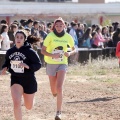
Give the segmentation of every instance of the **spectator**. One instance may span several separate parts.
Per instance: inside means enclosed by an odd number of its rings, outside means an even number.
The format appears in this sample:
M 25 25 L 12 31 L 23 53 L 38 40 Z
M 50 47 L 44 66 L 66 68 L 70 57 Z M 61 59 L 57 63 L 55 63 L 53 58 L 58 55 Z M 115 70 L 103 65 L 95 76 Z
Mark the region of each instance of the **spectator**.
M 78 46 L 78 40 L 77 36 L 76 31 L 78 27 L 76 23 L 72 23 L 71 26 L 72 24 L 69 34 L 73 37 L 75 45 L 77 48 Z
M 15 43 L 15 35 L 18 29 L 18 26 L 15 24 L 11 24 L 8 31 L 8 35 L 10 40 L 14 42 L 12 43 Z M 11 44 L 11 48 L 13 45 L 14 44 Z
M 21 19 L 20 22 L 21 25 L 19 26 L 24 26 L 24 23 L 28 21 L 24 19 Z
M 49 33 L 52 31 L 52 23 L 50 22 L 47 23 L 47 28 L 46 32 Z
M 108 42 L 105 42 L 104 43 L 104 47 L 108 47 L 108 43 L 110 41 L 111 39 L 109 35 L 109 32 L 108 27 L 104 26 L 103 28 L 102 26 L 102 35 L 105 40 L 108 41 Z
M 76 31 L 77 36 L 78 40 L 78 47 L 81 47 L 83 40 L 82 42 L 82 37 L 84 33 L 84 25 L 80 23 L 78 23 L 78 27 Z
M 92 28 L 90 27 L 89 26 L 83 35 L 82 38 L 83 41 L 82 46 L 83 47 L 91 48 L 91 44 L 90 41 L 92 37 L 91 36 Z
M 31 30 L 28 28 L 23 29 L 26 31 L 26 35 L 28 36 L 31 35 Z
M 84 27 L 80 24 L 82 23 L 78 23 L 78 27 L 76 31 L 77 37 L 78 39 L 82 37 L 84 33 L 84 28 L 83 30 Z M 83 27 L 83 28 L 82 29 L 82 27 Z
M 34 21 L 33 24 L 33 26 L 31 30 L 31 35 L 33 35 L 39 38 L 40 37 L 39 30 L 39 21 Z
M 114 32 L 112 39 L 113 39 L 113 46 L 116 47 L 118 42 L 120 41 L 120 28 L 116 28 L 118 29 Z
M 1 23 L 2 24 L 7 24 L 7 21 L 5 20 L 1 20 L 0 24 Z
M 87 29 L 87 24 L 86 23 L 82 24 L 84 25 L 84 33 Z
M 0 35 L 0 51 L 1 49 L 1 45 L 3 38 L 1 34 Z
M 92 32 L 95 31 L 97 26 L 94 24 L 90 27 L 92 27 Z
M 8 31 L 8 25 L 6 24 L 2 24 L 1 27 L 2 25 L 0 33 L 1 34 L 3 38 L 1 48 L 1 50 L 8 50 L 10 48 L 10 44 L 12 44 L 14 42 L 9 40 Z
M 70 25 L 72 25 L 69 33 L 72 37 L 74 41 L 74 45 L 76 49 L 76 51 L 78 48 L 78 40 L 76 32 L 78 26 L 77 23 L 74 22 Z M 70 59 L 71 63 L 76 64 L 76 63 L 78 60 L 78 51 L 77 51 L 76 52 L 74 55 L 70 56 Z
M 113 26 L 109 26 L 108 28 L 109 30 L 109 34 L 108 32 L 110 39 L 110 41 L 108 41 L 108 47 L 113 47 L 113 39 L 112 39 L 114 31 Z
M 66 28 L 65 26 L 65 31 L 69 33 L 68 30 L 69 32 L 68 28 L 69 30 L 69 22 L 65 21 L 65 24 Z
M 13 20 L 15 21 L 11 24 L 16 24 L 19 28 L 19 22 L 17 20 Z
M 115 22 L 114 25 L 114 31 L 116 31 L 119 25 L 119 22 Z
M 108 41 L 104 39 L 101 32 L 102 30 L 100 26 L 99 26 L 96 28 L 97 36 L 95 39 L 93 44 L 94 48 L 96 48 L 101 47 L 99 48 L 104 48 L 103 42 L 107 42 Z
M 117 44 L 116 49 L 116 57 L 118 57 L 119 61 L 119 69 L 120 67 L 120 40 Z M 120 38 L 120 35 L 119 36 Z
M 33 20 L 32 19 L 28 19 L 26 23 L 25 30 L 27 27 L 30 31 L 31 34 L 31 29 L 33 25 Z
M 94 30 L 91 35 L 92 37 L 90 41 L 91 47 L 94 48 L 94 43 L 93 45 L 95 38 L 96 40 L 97 34 L 96 30 L 95 32 Z M 96 46 L 95 47 L 96 49 Z
M 44 29 L 44 25 L 41 24 L 39 27 L 39 29 L 40 37 L 44 40 L 46 38 L 47 34 L 45 30 Z

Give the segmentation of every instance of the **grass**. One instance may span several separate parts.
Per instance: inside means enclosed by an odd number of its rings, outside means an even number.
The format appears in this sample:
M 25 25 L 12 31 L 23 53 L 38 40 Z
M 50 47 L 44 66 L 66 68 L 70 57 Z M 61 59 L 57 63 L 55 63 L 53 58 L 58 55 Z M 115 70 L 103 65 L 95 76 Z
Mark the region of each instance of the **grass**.
M 94 80 L 99 81 L 112 83 L 119 80 L 119 76 L 118 78 L 120 71 L 120 69 L 118 63 L 118 59 L 116 58 L 110 58 L 112 59 L 97 60 L 91 61 L 93 62 L 88 62 L 87 64 L 83 65 L 79 63 L 76 65 L 69 65 L 67 75 L 69 76 L 73 75 L 71 76 L 76 76 L 87 77 L 88 80 Z M 113 77 L 111 79 L 111 75 L 112 73 Z
M 98 75 L 105 75 L 111 72 L 113 73 L 117 73 L 115 72 L 119 73 L 120 71 L 118 64 L 118 63 L 117 59 L 113 58 L 115 59 L 103 60 L 95 60 L 87 64 L 83 65 L 79 63 L 76 65 L 70 65 L 69 67 L 68 76 L 69 74 L 78 75 L 85 75 L 90 76 L 95 74 Z

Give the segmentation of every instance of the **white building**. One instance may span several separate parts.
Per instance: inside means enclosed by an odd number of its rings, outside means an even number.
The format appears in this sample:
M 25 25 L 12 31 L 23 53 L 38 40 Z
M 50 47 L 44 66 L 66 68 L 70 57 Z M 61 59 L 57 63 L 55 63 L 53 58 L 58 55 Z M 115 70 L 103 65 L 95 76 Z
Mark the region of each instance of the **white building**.
M 47 20 L 51 21 L 60 16 L 61 16 L 65 19 L 64 20 L 70 21 L 74 20 L 84 22 L 88 22 L 86 23 L 91 24 L 95 23 L 98 24 L 102 22 L 107 23 L 111 21 L 120 21 L 120 3 L 116 3 L 100 4 L 89 4 L 71 3 L 53 3 L 29 2 L 0 2 L 0 20 L 2 19 L 6 19 L 10 22 L 11 22 L 16 19 L 17 20 L 19 20 L 23 18 L 29 18 L 41 20 Z

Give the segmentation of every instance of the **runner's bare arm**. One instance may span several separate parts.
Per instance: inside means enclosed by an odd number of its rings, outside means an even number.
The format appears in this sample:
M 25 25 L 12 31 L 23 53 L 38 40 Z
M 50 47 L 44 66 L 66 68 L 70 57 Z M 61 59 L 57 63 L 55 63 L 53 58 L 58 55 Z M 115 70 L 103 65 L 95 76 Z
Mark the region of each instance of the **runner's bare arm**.
M 24 63 L 21 63 L 18 65 L 27 69 L 29 69 L 29 66 L 28 65 Z
M 68 57 L 75 54 L 76 52 L 76 51 L 75 47 L 70 48 L 73 49 L 69 52 L 65 52 L 64 54 L 67 58 Z
M 3 68 L 0 75 L 5 75 L 7 70 L 7 67 Z

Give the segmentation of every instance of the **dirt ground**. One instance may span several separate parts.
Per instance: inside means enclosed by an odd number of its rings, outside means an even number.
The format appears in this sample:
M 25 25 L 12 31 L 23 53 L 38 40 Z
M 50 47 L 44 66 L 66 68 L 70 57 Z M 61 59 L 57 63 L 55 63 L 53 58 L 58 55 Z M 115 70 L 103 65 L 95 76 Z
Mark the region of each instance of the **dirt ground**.
M 65 80 L 63 90 L 64 97 L 63 100 L 62 120 L 120 120 L 120 81 L 119 83 L 120 74 L 119 76 L 120 70 L 116 68 L 113 70 L 106 68 L 107 71 L 101 74 L 97 74 L 93 75 L 91 72 L 92 70 L 88 72 L 83 74 L 81 68 L 79 69 L 75 69 L 77 73 L 71 71 L 73 71 L 73 67 L 70 67 Z M 42 68 L 41 70 L 36 73 L 36 75 L 38 83 L 38 91 L 36 94 L 35 99 L 35 103 L 34 108 L 30 111 L 26 110 L 24 106 L 23 101 L 22 102 L 23 120 L 54 120 L 55 113 L 56 109 L 56 98 L 53 98 L 53 97 L 50 90 L 48 78 L 45 72 L 45 68 Z M 13 106 L 11 97 L 10 92 L 10 81 L 9 76 L 11 75 L 6 75 L 4 76 L 0 76 L 0 120 L 14 120 L 13 113 Z

